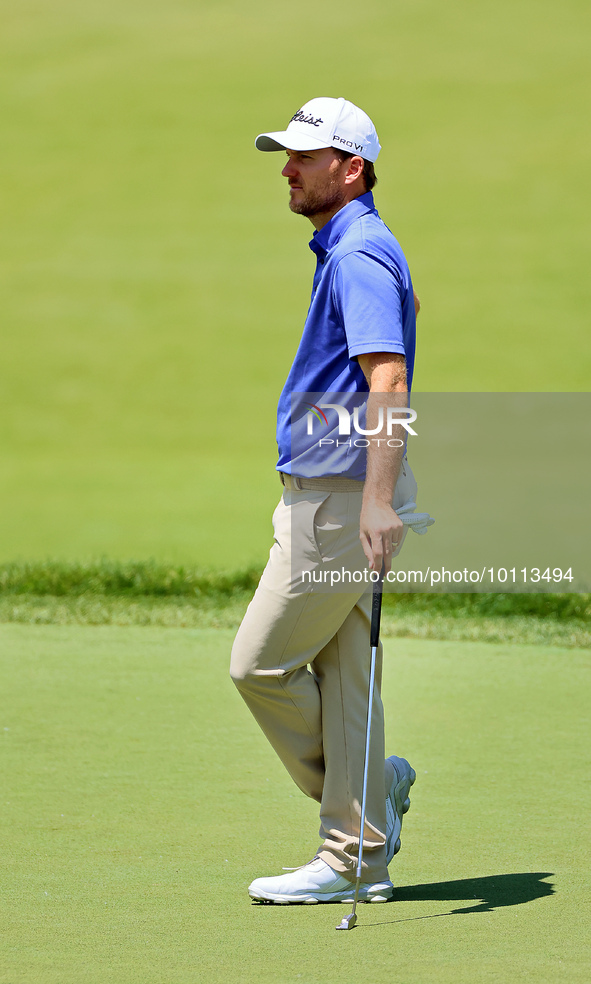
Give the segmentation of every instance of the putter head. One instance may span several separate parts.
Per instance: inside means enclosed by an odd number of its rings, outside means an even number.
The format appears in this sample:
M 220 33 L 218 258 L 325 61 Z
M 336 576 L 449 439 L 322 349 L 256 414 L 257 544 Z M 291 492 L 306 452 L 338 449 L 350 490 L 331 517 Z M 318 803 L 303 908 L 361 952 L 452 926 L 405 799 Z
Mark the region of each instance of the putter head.
M 357 919 L 357 915 L 353 912 L 343 918 L 340 924 L 335 927 L 338 930 L 348 930 L 352 929 L 356 925 Z

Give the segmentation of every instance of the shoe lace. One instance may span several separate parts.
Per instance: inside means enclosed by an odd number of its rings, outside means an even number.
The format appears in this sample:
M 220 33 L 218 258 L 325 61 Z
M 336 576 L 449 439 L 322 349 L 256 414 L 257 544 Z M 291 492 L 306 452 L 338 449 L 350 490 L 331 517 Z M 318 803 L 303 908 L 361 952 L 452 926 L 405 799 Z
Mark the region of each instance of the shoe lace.
M 319 855 L 315 855 L 311 860 L 305 863 L 305 864 L 293 867 L 283 867 L 282 870 L 287 871 L 292 871 L 299 870 L 305 867 L 310 864 L 317 859 L 318 859 Z

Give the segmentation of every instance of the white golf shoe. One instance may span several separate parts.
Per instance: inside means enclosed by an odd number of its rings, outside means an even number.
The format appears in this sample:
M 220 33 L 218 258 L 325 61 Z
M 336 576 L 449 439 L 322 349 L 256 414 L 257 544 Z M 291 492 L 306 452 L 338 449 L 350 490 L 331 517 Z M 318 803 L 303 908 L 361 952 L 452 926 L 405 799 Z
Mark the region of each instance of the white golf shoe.
M 406 759 L 391 755 L 388 759 L 394 769 L 394 777 L 386 801 L 387 824 L 386 829 L 386 862 L 388 866 L 400 849 L 401 843 L 400 838 L 403 816 L 410 808 L 409 790 L 416 780 L 416 774 Z
M 300 903 L 311 904 L 326 902 L 354 902 L 355 883 L 351 883 L 334 870 L 319 857 L 315 857 L 312 861 L 295 870 L 279 876 L 255 879 L 249 887 L 249 894 L 252 899 L 280 904 Z M 389 880 L 374 884 L 361 882 L 359 894 L 359 902 L 386 902 L 392 897 L 393 885 Z

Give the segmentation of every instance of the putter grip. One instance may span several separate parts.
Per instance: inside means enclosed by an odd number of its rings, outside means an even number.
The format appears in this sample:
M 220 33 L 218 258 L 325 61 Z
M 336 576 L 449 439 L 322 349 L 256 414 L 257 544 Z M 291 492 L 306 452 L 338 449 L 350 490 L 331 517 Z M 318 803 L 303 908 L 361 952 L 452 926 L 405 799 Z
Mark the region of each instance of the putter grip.
M 371 625 L 370 632 L 370 646 L 373 648 L 378 646 L 379 641 L 381 614 L 383 586 L 383 569 L 379 581 L 375 583 L 373 588 L 372 603 Z

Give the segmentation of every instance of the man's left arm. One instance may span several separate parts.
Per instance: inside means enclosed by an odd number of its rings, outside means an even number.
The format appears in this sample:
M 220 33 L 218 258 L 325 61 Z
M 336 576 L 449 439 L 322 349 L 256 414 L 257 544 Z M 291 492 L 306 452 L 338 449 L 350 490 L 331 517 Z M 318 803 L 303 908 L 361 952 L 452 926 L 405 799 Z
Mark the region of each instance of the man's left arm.
M 408 404 L 408 391 L 405 358 L 403 354 L 384 352 L 357 355 L 358 362 L 366 377 L 370 389 L 367 406 L 366 426 L 369 431 L 379 426 L 379 409 L 383 408 L 383 425 L 381 431 L 372 436 L 367 452 L 367 466 L 360 521 L 360 539 L 371 570 L 380 571 L 383 563 L 386 572 L 390 570 L 392 555 L 404 533 L 404 525 L 392 507 L 393 495 L 404 451 L 404 428 L 395 425 L 391 435 L 387 435 L 387 407 L 398 406 L 405 408 Z

